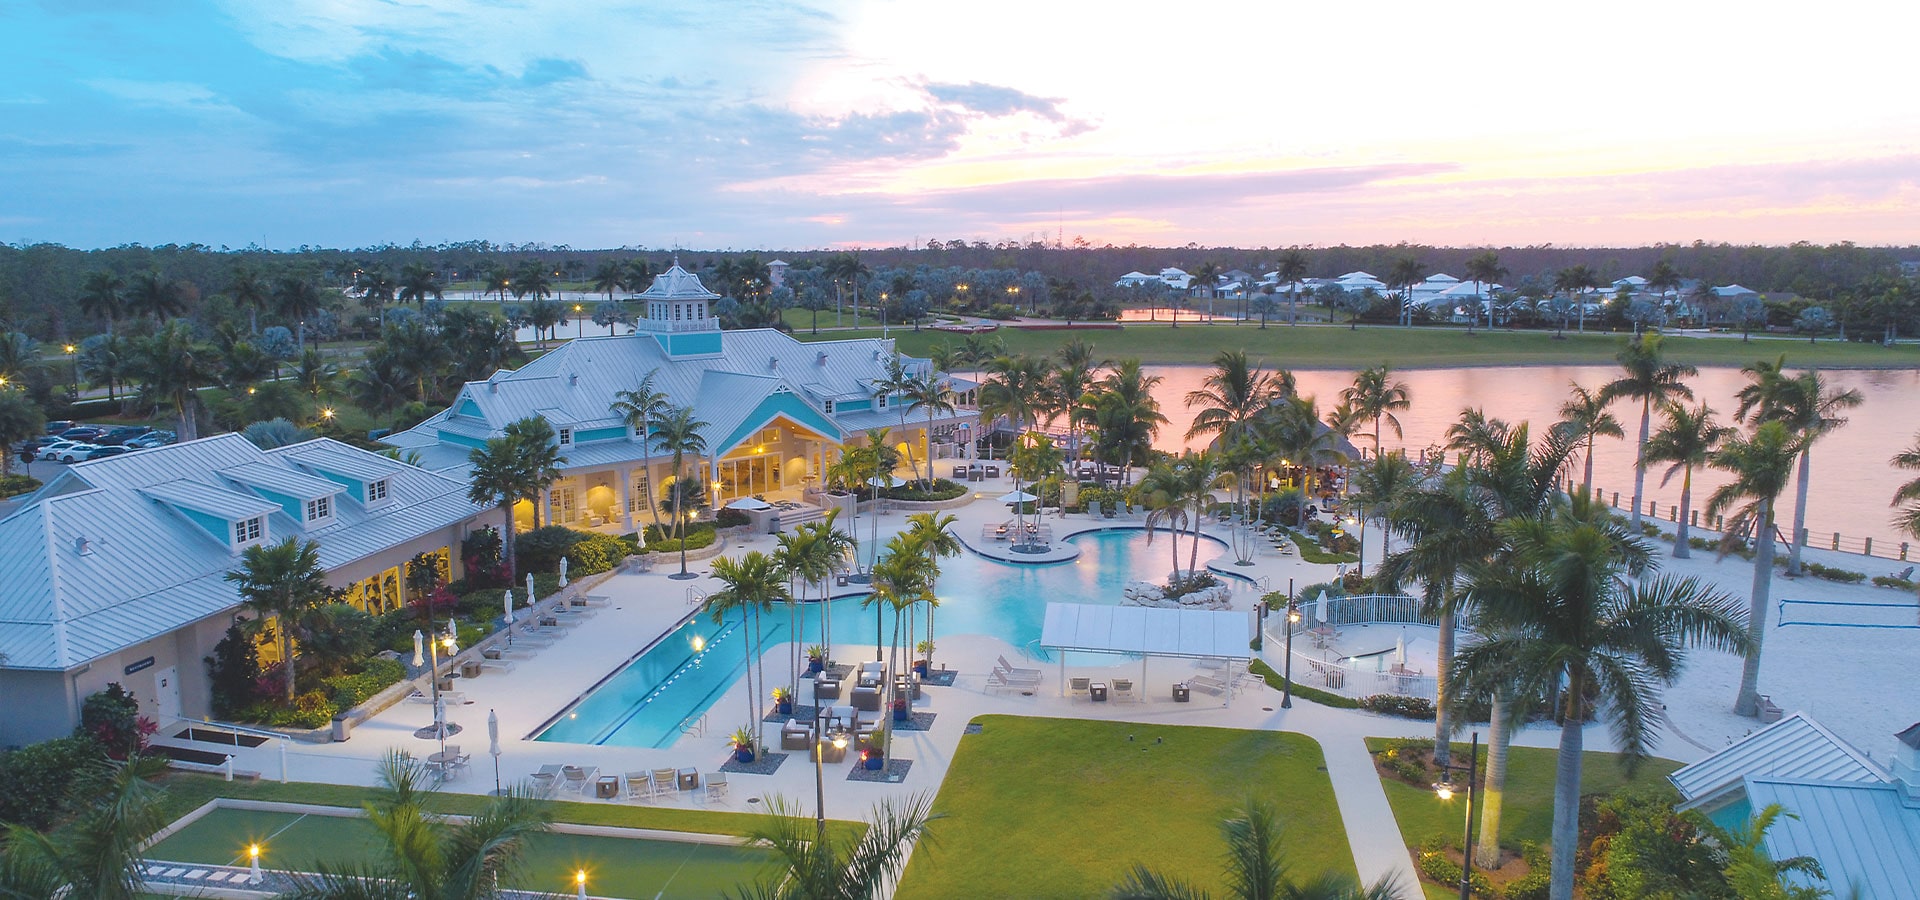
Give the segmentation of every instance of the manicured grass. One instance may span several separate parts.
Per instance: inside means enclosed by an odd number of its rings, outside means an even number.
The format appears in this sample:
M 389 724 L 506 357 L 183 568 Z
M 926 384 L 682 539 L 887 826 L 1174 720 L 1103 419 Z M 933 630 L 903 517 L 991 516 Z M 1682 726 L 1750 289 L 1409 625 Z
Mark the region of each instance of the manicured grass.
M 912 898 L 1087 897 L 1104 895 L 1137 861 L 1217 891 L 1222 879 L 1220 824 L 1251 794 L 1276 805 L 1285 829 L 1286 856 L 1296 879 L 1331 870 L 1354 875 L 1353 861 L 1318 744 L 1306 736 L 1288 733 L 1098 721 L 980 716 L 983 732 L 964 737 L 933 808 L 946 817 L 931 824 L 931 852 L 916 852 L 898 895 Z
M 720 895 L 758 879 L 774 863 L 770 851 L 732 846 L 546 833 L 530 839 L 517 888 L 560 891 L 568 887 L 574 872 L 585 869 L 595 895 L 628 898 L 706 898 Z M 318 861 L 338 866 L 377 862 L 382 847 L 373 824 L 364 819 L 223 809 L 211 813 L 149 850 L 149 857 L 176 862 L 245 865 L 244 848 L 256 841 L 262 845 L 264 865 L 312 871 Z
M 1557 750 L 1547 748 L 1512 747 L 1510 753 L 1501 827 L 1501 845 L 1516 849 L 1523 840 L 1547 845 L 1550 837 Z M 1416 848 L 1434 835 L 1457 847 L 1463 835 L 1463 799 L 1441 802 L 1430 789 L 1416 787 L 1388 776 L 1381 779 L 1403 837 L 1409 846 Z M 1646 760 L 1631 777 L 1622 769 L 1618 754 L 1589 751 L 1583 754 L 1582 789 L 1584 794 L 1611 794 L 1627 788 L 1669 789 L 1665 776 L 1681 767 L 1679 762 L 1657 758 Z M 1377 751 L 1388 747 L 1390 739 L 1368 738 L 1369 750 Z M 1453 743 L 1456 759 L 1465 759 L 1469 744 Z M 1486 748 L 1482 744 L 1480 761 L 1483 768 Z
M 1567 334 L 1564 340 L 1554 340 L 1550 331 L 1476 332 L 1471 336 L 1460 328 L 1427 328 L 1314 326 L 1196 325 L 1132 324 L 1120 330 L 1029 331 L 1005 327 L 991 334 L 1005 340 L 1010 353 L 1047 354 L 1076 336 L 1093 344 L 1099 356 L 1114 359 L 1132 357 L 1148 363 L 1208 363 L 1223 347 L 1243 348 L 1266 364 L 1294 368 L 1356 369 L 1383 362 L 1402 368 L 1556 364 L 1611 364 L 1625 334 Z M 1758 337 L 1745 344 L 1736 337 L 1699 338 L 1670 335 L 1663 347 L 1669 359 L 1701 366 L 1735 367 L 1786 353 L 1791 364 L 1830 367 L 1920 367 L 1920 345 L 1907 344 L 1889 348 L 1873 344 Z M 896 328 L 889 332 L 903 352 L 923 357 L 941 341 L 961 342 L 957 334 Z M 823 332 L 816 338 L 796 328 L 799 340 L 880 336 L 877 330 Z

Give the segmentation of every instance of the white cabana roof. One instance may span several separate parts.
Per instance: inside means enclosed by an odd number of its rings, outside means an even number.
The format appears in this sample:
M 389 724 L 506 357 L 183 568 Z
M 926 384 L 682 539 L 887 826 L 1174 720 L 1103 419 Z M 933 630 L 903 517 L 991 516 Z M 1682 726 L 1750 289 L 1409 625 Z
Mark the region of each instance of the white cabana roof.
M 1248 659 L 1252 654 L 1253 628 L 1250 613 L 1244 612 L 1060 603 L 1047 603 L 1040 645 L 1050 649 L 1114 653 L 1132 653 L 1167 657 Z

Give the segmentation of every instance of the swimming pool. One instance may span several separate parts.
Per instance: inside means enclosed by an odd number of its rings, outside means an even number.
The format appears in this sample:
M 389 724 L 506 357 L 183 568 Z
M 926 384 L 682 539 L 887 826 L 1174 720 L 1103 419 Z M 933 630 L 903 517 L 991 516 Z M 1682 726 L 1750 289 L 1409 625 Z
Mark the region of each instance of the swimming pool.
M 936 591 L 941 602 L 935 613 L 935 635 L 973 634 L 997 637 L 1019 648 L 1039 639 L 1046 602 L 1118 603 L 1127 582 L 1163 581 L 1173 566 L 1168 534 L 1152 536 L 1137 527 L 1086 532 L 1067 538 L 1082 551 L 1076 560 L 1045 565 L 1000 563 L 970 553 L 945 561 Z M 681 736 L 683 724 L 698 720 L 743 674 L 749 630 L 735 614 L 718 624 L 701 614 L 666 635 L 561 713 L 535 736 L 535 740 L 636 747 L 667 748 Z M 802 643 L 819 643 L 822 613 L 829 614 L 836 659 L 866 659 L 877 628 L 874 610 L 861 610 L 858 597 L 803 605 L 799 616 Z M 762 615 L 763 649 L 791 640 L 786 609 Z M 1225 543 L 1206 537 L 1200 563 L 1221 555 Z M 1181 540 L 1181 564 L 1188 559 L 1189 543 Z M 770 666 L 769 679 L 779 682 Z

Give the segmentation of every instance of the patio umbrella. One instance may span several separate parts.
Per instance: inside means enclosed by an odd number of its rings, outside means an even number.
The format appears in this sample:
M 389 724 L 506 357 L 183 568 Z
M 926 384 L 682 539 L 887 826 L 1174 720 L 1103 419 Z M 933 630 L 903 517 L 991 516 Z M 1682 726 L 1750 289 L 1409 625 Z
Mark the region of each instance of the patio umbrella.
M 457 638 L 457 629 L 455 617 L 449 616 L 447 623 L 447 636 L 450 638 Z
M 563 588 L 567 586 L 569 582 L 568 575 L 569 559 L 564 556 L 560 559 L 559 566 L 559 577 L 558 582 L 559 586 Z
M 514 594 L 509 588 L 504 594 L 503 600 L 504 616 L 506 621 L 509 626 L 513 623 L 515 617 L 514 612 Z
M 1404 628 L 1401 634 L 1397 639 L 1393 657 L 1395 665 L 1404 666 L 1406 662 L 1406 644 Z
M 413 635 L 413 641 L 414 649 L 412 666 L 419 667 L 424 666 L 425 662 L 424 655 L 424 634 L 417 628 Z
M 877 476 L 867 479 L 867 483 L 871 486 L 878 488 L 886 488 L 903 486 L 906 483 L 900 479 L 889 475 L 884 477 Z
M 1037 501 L 1038 497 L 1024 491 L 1017 490 L 1001 496 L 996 501 L 1004 504 L 1023 503 Z
M 534 575 L 530 572 L 526 575 L 527 597 L 527 606 L 531 608 L 536 605 L 536 600 L 534 586 Z
M 499 759 L 502 753 L 499 737 L 499 725 L 496 711 L 490 708 L 487 724 L 487 728 L 490 741 L 489 752 L 493 758 L 496 772 L 496 785 L 495 796 L 502 793 L 499 771 Z
M 1323 589 L 1315 603 L 1315 617 L 1318 622 L 1325 624 L 1329 621 L 1329 613 L 1330 605 L 1328 595 Z
M 727 504 L 726 508 L 735 510 L 754 511 L 762 511 L 772 508 L 772 504 L 758 498 L 750 496 L 746 496 L 734 500 Z

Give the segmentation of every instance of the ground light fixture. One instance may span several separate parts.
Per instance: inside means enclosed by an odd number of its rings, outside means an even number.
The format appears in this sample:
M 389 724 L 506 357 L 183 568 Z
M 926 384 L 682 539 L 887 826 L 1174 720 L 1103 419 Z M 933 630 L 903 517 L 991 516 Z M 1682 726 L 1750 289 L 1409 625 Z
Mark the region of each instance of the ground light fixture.
M 1474 813 L 1477 785 L 1476 780 L 1478 749 L 1478 732 L 1474 731 L 1472 735 L 1468 760 L 1465 765 L 1444 765 L 1443 780 L 1432 785 L 1436 796 L 1443 801 L 1450 801 L 1462 788 L 1452 780 L 1454 772 L 1464 772 L 1466 779 L 1464 788 L 1466 795 L 1462 874 L 1459 883 L 1459 900 L 1471 900 L 1471 877 L 1473 865 Z
M 586 900 L 587 896 L 586 890 L 587 878 L 587 872 L 583 869 L 578 869 L 575 873 L 574 880 L 576 887 L 576 896 L 577 900 Z
M 262 884 L 262 873 L 260 865 L 261 847 L 258 843 L 251 843 L 247 849 L 250 865 L 249 879 L 251 884 Z

